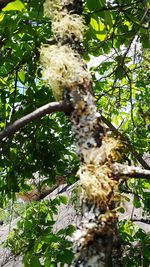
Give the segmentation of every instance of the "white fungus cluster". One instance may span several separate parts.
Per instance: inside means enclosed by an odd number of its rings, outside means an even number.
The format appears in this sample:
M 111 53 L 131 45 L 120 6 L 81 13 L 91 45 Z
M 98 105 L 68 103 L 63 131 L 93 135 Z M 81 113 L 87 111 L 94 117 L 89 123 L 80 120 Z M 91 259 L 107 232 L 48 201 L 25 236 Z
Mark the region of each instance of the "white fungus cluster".
M 72 37 L 77 41 L 81 41 L 83 37 L 83 34 L 85 30 L 85 26 L 83 22 L 83 20 L 80 15 L 74 14 L 70 14 L 66 12 L 59 12 L 53 17 L 52 24 L 52 30 L 57 38 L 61 38 L 62 39 L 66 37 L 70 38 Z
M 83 89 L 78 88 L 74 91 L 70 91 L 71 98 L 75 109 L 72 115 L 71 119 L 73 123 L 72 130 L 74 133 L 77 146 L 77 152 L 81 157 L 83 164 L 79 168 L 78 175 L 80 179 L 83 190 L 83 195 L 90 201 L 100 206 L 106 207 L 108 205 L 113 201 L 114 197 L 114 193 L 117 189 L 117 183 L 113 180 L 112 173 L 110 166 L 116 157 L 116 150 L 119 146 L 117 141 L 110 137 L 106 137 L 104 138 L 100 124 L 100 115 L 97 110 L 94 99 L 90 91 L 84 91 L 84 86 Z M 99 146 L 98 141 L 102 140 Z
M 82 165 L 79 169 L 78 174 L 80 178 L 81 184 L 84 190 L 84 193 L 88 200 L 95 203 L 99 205 L 109 205 L 108 198 L 109 195 L 110 197 L 110 201 L 111 203 L 113 196 L 114 198 L 113 191 L 116 186 L 117 188 L 116 182 L 110 178 L 110 170 L 107 165 L 101 165 L 103 166 L 91 164 L 87 164 L 86 165 Z
M 62 99 L 64 89 L 67 89 L 69 93 L 71 101 L 74 107 L 74 110 L 71 116 L 72 125 L 72 130 L 74 134 L 77 146 L 77 152 L 81 157 L 83 163 L 80 167 L 78 173 L 87 198 L 95 203 L 105 205 L 108 201 L 108 195 L 112 201 L 114 188 L 116 188 L 116 182 L 111 177 L 111 170 L 107 163 L 111 163 L 113 155 L 113 149 L 118 146 L 113 139 L 109 139 L 105 140 L 101 143 L 103 133 L 100 124 L 100 115 L 97 110 L 94 99 L 90 91 L 90 86 L 91 76 L 87 70 L 85 64 L 78 53 L 72 49 L 70 45 L 63 45 L 60 43 L 68 38 L 70 43 L 75 42 L 73 41 L 81 42 L 85 28 L 83 20 L 79 15 L 70 13 L 67 9 L 67 5 L 73 4 L 74 0 L 46 0 L 44 4 L 44 14 L 52 19 L 52 30 L 58 43 L 57 45 L 43 45 L 41 48 L 41 61 L 43 68 L 43 77 L 46 83 L 51 86 L 54 97 L 58 100 Z
M 117 190 L 117 183 L 112 178 L 111 170 L 108 164 L 110 157 L 112 161 L 112 158 L 116 156 L 115 155 L 114 148 L 118 145 L 114 139 L 110 138 L 107 139 L 109 140 L 104 140 L 101 147 L 97 148 L 85 149 L 82 151 L 84 156 L 84 164 L 80 166 L 78 173 L 78 174 L 80 178 L 81 184 L 84 189 L 84 193 L 89 200 L 99 205 L 104 205 L 109 204 L 109 200 L 111 202 L 114 197 L 114 193 L 113 192 Z
M 44 12 L 45 16 L 46 16 L 52 19 L 56 13 L 60 12 L 63 8 L 63 7 L 73 3 L 75 1 L 73 0 L 46 0 L 44 3 Z
M 51 86 L 53 93 L 54 97 L 59 101 L 62 97 L 65 88 L 66 89 L 71 90 L 80 85 L 84 85 L 87 80 L 91 81 L 91 77 L 85 67 L 85 64 L 78 54 L 68 45 L 61 45 L 61 41 L 58 45 L 43 45 L 41 48 L 41 63 L 43 67 L 43 77 L 46 83 Z M 81 42 L 85 28 L 83 20 L 80 16 L 76 14 L 72 14 L 67 10 L 67 6 L 73 4 L 74 0 L 46 0 L 44 4 L 44 14 L 52 19 L 52 30 L 57 41 L 69 39 L 73 41 Z
M 105 164 L 106 161 L 109 162 L 109 160 L 113 160 L 113 158 L 116 158 L 116 152 L 115 150 L 119 145 L 115 139 L 111 138 L 105 138 L 107 139 L 103 139 L 101 147 L 96 147 L 88 149 L 83 149 L 82 151 L 84 158 L 84 162 L 88 164 L 97 164 L 101 165 Z
M 57 44 L 59 45 L 43 45 L 41 48 L 41 61 L 43 68 L 43 77 L 46 82 L 50 85 L 53 91 L 54 97 L 59 100 L 62 96 L 65 87 L 66 88 L 71 90 L 74 89 L 78 85 L 84 84 L 85 80 L 89 75 L 88 71 L 85 69 L 85 65 L 84 63 L 72 49 L 72 48 L 66 45 L 61 45 Z

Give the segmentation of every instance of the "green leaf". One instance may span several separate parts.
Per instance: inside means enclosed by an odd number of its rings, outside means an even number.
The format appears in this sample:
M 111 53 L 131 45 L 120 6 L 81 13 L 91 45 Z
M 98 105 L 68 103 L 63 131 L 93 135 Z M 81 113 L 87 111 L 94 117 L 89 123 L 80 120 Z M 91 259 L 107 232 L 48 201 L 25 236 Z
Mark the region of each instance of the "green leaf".
M 90 23 L 94 31 L 99 32 L 100 32 L 104 31 L 105 27 L 104 23 L 103 23 L 96 17 L 91 17 Z
M 0 23 L 4 18 L 4 13 L 2 12 L 0 12 Z
M 72 261 L 74 256 L 73 252 L 67 249 L 65 249 L 61 251 L 58 255 L 57 260 L 62 263 L 72 264 L 71 263 Z
M 6 83 L 4 79 L 0 78 L 0 84 L 5 85 L 6 85 Z
M 116 79 L 119 79 L 120 80 L 124 78 L 124 70 L 122 66 L 117 68 L 115 73 Z
M 101 41 L 105 40 L 106 36 L 105 26 L 104 23 L 95 16 L 93 16 L 92 18 L 91 16 L 90 24 L 92 28 L 94 31 L 93 33 L 95 34 L 96 38 L 100 40 Z
M 106 13 L 105 11 L 105 23 L 109 25 L 109 29 L 111 29 L 113 25 L 112 19 L 111 16 L 111 12 L 107 11 Z
M 35 253 L 39 253 L 41 250 L 44 244 L 44 241 L 40 241 L 42 242 L 36 242 L 36 243 L 34 247 L 34 251 Z
M 33 267 L 41 267 L 42 266 L 37 256 L 32 255 L 30 262 L 30 266 Z
M 42 242 L 45 242 L 47 244 L 51 244 L 52 242 L 56 243 L 60 241 L 60 239 L 57 235 L 50 233 L 52 234 L 49 234 L 46 236 L 41 237 Z
M 13 2 L 6 5 L 7 6 L 2 9 L 5 13 L 5 11 L 15 10 L 20 11 L 25 10 L 25 6 L 24 5 L 20 0 L 17 0 Z
M 59 199 L 61 202 L 62 203 L 66 205 L 68 201 L 68 198 L 65 196 L 61 195 L 60 197 L 59 195 Z
M 135 208 L 140 208 L 141 206 L 140 199 L 136 194 L 134 197 L 133 204 Z
M 90 1 L 92 0 L 87 0 L 87 7 L 88 7 L 90 11 L 95 11 L 99 10 L 102 6 L 102 2 L 104 1 L 100 0 L 102 1 L 98 0 Z
M 144 47 L 142 48 L 149 49 L 150 45 L 149 36 L 146 32 L 146 34 L 142 34 L 141 37 L 141 41 L 143 46 Z
M 23 258 L 23 262 L 25 267 L 41 267 L 42 266 L 37 256 L 33 255 L 32 254 L 28 252 Z
M 51 260 L 51 259 L 46 258 L 45 262 L 44 263 L 44 267 L 57 267 L 57 263 L 52 261 Z
M 125 214 L 125 209 L 123 207 L 119 207 L 118 206 L 117 211 L 123 214 L 124 212 Z
M 24 70 L 21 70 L 18 72 L 18 76 L 20 80 L 24 85 L 25 82 L 25 74 Z
M 116 116 L 114 117 L 113 117 L 112 121 L 115 125 L 116 126 L 118 127 L 119 125 L 119 120 L 117 116 Z

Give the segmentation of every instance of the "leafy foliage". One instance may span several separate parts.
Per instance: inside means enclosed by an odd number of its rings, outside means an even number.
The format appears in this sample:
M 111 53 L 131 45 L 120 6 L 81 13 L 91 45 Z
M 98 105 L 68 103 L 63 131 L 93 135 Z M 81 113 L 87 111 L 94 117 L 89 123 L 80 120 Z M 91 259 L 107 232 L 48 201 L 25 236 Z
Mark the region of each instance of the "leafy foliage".
M 66 229 L 62 229 L 57 232 L 53 232 L 53 227 L 55 223 L 54 216 L 58 214 L 58 206 L 62 203 L 66 204 L 66 197 L 60 196 L 51 201 L 45 201 L 41 202 L 33 203 L 27 208 L 22 216 L 22 219 L 18 221 L 17 226 L 9 235 L 7 239 L 7 245 L 12 251 L 15 255 L 20 254 L 24 254 L 23 260 L 24 266 L 57 266 L 56 262 L 61 264 L 59 266 L 64 266 L 65 264 L 70 265 L 73 258 L 73 252 L 71 251 L 72 243 L 67 238 L 71 236 L 75 230 L 73 226 L 69 225 Z
M 138 151 L 142 154 L 149 150 L 149 108 L 148 102 L 150 89 L 148 80 L 150 75 L 148 65 L 149 60 L 147 55 L 148 55 L 149 48 L 148 18 L 145 11 L 148 7 L 139 1 L 113 1 L 113 4 L 102 1 L 87 1 L 87 5 L 85 8 L 85 17 L 89 27 L 85 40 L 85 59 L 87 58 L 87 54 L 97 57 L 96 67 L 92 68 L 93 72 L 93 77 L 95 81 L 94 91 L 97 98 L 97 103 L 100 108 L 109 119 L 130 139 Z M 138 144 L 142 142 L 142 146 Z
M 125 267 L 131 266 L 136 267 L 141 266 L 143 263 L 143 266 L 147 267 L 149 266 L 150 258 L 149 254 L 150 244 L 150 236 L 145 233 L 142 229 L 138 229 L 140 228 L 136 226 L 138 225 L 133 224 L 133 222 L 129 220 L 125 221 L 120 223 L 120 233 L 123 243 L 126 247 L 126 248 L 124 252 L 123 263 Z
M 110 1 L 102 0 L 85 0 L 84 5 L 84 16 L 87 29 L 83 44 L 83 56 L 92 72 L 94 84 L 93 88 L 99 110 L 116 126 L 123 135 L 129 139 L 141 156 L 149 150 L 149 124 L 149 117 L 150 113 L 149 104 L 150 78 L 149 63 L 149 38 L 148 27 L 149 5 L 148 1 L 130 0 L 123 1 L 119 0 Z M 43 16 L 43 0 L 17 0 L 5 6 L 0 13 L 0 129 L 2 130 L 8 125 L 39 107 L 54 100 L 52 95 L 51 88 L 46 87 L 42 80 L 39 59 L 39 50 L 42 43 L 47 43 L 53 35 L 49 19 Z M 0 162 L 0 205 L 4 208 L 9 198 L 14 199 L 15 193 L 26 188 L 28 179 L 34 178 L 36 172 L 47 178 L 44 182 L 49 185 L 53 184 L 56 175 L 63 175 L 70 184 L 76 180 L 75 175 L 78 163 L 74 150 L 69 120 L 59 112 L 29 124 L 13 136 L 3 141 L 0 150 L 1 155 Z M 62 267 L 64 263 L 70 264 L 72 258 L 71 243 L 64 238 L 72 232 L 72 227 L 53 234 L 53 216 L 57 211 L 57 206 L 61 203 L 61 198 L 52 202 L 33 203 L 26 211 L 25 215 L 18 224 L 18 230 L 8 240 L 8 244 L 14 252 L 24 254 L 24 266 L 50 266 L 50 262 L 56 267 L 56 262 L 60 262 Z M 144 231 L 140 230 L 133 231 L 133 224 L 129 221 L 120 224 L 120 234 L 126 246 L 131 246 L 130 255 L 131 261 L 125 261 L 123 266 L 140 266 L 140 259 L 133 253 L 136 249 L 133 243 L 140 240 L 144 267 L 149 265 L 150 260 L 148 256 L 148 245 L 149 239 Z M 143 207 L 143 216 L 148 216 L 150 212 L 149 197 L 150 185 L 144 179 L 130 180 L 121 187 L 121 191 L 134 194 L 133 206 L 136 208 Z M 138 164 L 128 147 L 124 147 L 122 160 Z M 42 256 L 45 262 L 41 262 Z

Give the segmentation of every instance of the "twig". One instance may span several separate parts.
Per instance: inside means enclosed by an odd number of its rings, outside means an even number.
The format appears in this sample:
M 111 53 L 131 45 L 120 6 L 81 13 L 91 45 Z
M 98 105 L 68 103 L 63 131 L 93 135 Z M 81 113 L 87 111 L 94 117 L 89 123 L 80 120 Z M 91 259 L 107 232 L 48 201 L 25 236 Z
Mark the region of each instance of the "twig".
M 147 8 L 139 24 L 137 29 L 135 31 L 132 38 L 131 39 L 127 48 L 124 54 L 123 54 L 121 62 L 120 67 L 123 67 L 124 63 L 124 62 L 129 51 L 135 37 L 138 32 L 138 31 L 143 23 L 144 22 L 149 10 L 147 9 L 149 8 Z
M 102 115 L 101 114 L 101 118 L 104 123 L 118 136 L 122 139 L 130 150 L 137 161 L 146 169 L 150 170 L 150 167 L 141 156 L 135 149 L 133 145 L 131 144 L 130 140 L 117 130 L 113 124 L 106 118 Z
M 129 190 L 122 188 L 124 189 L 120 189 L 121 193 L 130 194 L 131 194 L 137 197 L 143 202 L 144 202 L 144 200 L 137 192 Z
M 109 7 L 103 6 L 102 8 L 95 10 L 91 12 L 88 12 L 88 14 L 92 14 L 101 12 L 106 11 L 117 11 L 117 13 L 119 8 L 119 11 L 124 11 L 124 8 L 130 9 L 131 8 L 131 4 L 130 6 L 128 5 L 113 5 L 115 6 L 111 6 Z
M 133 126 L 134 127 L 135 127 L 134 118 L 134 114 L 133 110 L 134 112 L 133 98 L 132 87 L 132 83 L 130 77 L 126 71 L 125 72 L 125 73 L 128 79 L 129 83 L 130 97 L 131 112 L 131 119 Z

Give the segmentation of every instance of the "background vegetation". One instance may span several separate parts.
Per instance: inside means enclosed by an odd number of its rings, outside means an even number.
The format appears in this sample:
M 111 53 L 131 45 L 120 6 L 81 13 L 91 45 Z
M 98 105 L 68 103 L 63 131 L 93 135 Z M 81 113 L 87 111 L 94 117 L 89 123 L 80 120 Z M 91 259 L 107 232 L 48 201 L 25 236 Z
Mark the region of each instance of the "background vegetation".
M 149 105 L 150 79 L 149 60 L 150 52 L 149 48 L 150 42 L 149 29 L 149 2 L 144 0 L 109 1 L 101 0 L 86 0 L 84 4 L 83 14 L 87 28 L 83 44 L 83 57 L 90 66 L 94 56 L 94 64 L 91 68 L 93 79 L 93 89 L 99 110 L 109 123 L 110 130 L 116 129 L 114 134 L 120 136 L 125 145 L 120 156 L 120 162 L 124 160 L 131 164 L 133 161 L 136 166 L 140 162 L 145 169 L 149 167 L 142 158 L 144 154 L 149 152 L 150 128 L 149 119 L 150 112 Z M 16 0 L 5 6 L 0 2 L 0 90 L 0 126 L 1 130 L 18 119 L 40 107 L 54 100 L 52 94 L 51 88 L 45 86 L 42 80 L 41 69 L 39 58 L 39 50 L 42 43 L 47 43 L 53 35 L 49 19 L 43 15 L 43 0 Z M 18 132 L 1 141 L 0 154 L 0 200 L 1 208 L 5 209 L 9 201 L 15 201 L 15 192 L 28 190 L 28 179 L 34 178 L 37 171 L 40 177 L 46 177 L 43 183 L 51 186 L 55 181 L 56 174 L 66 178 L 67 183 L 73 183 L 77 180 L 75 176 L 78 165 L 78 160 L 74 152 L 73 139 L 71 135 L 69 118 L 57 111 L 51 115 L 47 115 L 40 119 L 30 123 Z M 70 264 L 73 255 L 70 249 L 71 243 L 65 237 L 72 234 L 73 228 L 69 228 L 55 234 L 52 232 L 53 220 L 53 213 L 57 213 L 57 206 L 65 200 L 60 198 L 52 202 L 34 203 L 26 209 L 22 219 L 18 224 L 19 230 L 13 237 L 8 240 L 8 244 L 16 254 L 20 253 L 24 254 L 24 266 L 56 266 L 58 262 Z M 131 247 L 127 251 L 127 257 L 124 262 L 124 266 L 149 266 L 150 262 L 149 254 L 150 244 L 150 238 L 144 231 L 134 226 L 131 213 L 131 218 L 119 223 L 119 230 L 122 242 Z M 120 188 L 121 192 L 134 194 L 133 203 L 135 208 L 143 207 L 143 220 L 148 223 L 148 217 L 150 213 L 150 187 L 149 182 L 143 179 L 131 179 Z M 50 251 L 56 255 L 49 258 Z M 135 249 L 134 245 L 137 240 L 139 245 Z M 33 231 L 34 225 L 39 227 Z

